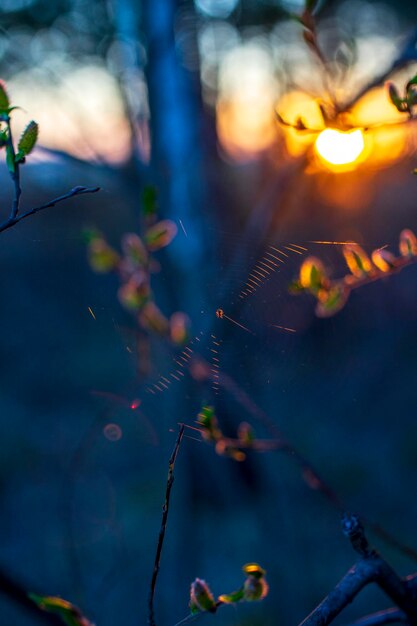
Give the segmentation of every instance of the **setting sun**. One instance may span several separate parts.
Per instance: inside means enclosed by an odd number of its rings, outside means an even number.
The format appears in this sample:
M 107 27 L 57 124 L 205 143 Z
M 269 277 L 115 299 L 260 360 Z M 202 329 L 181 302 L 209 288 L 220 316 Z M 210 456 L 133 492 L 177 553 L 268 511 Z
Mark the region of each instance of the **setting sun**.
M 343 166 L 355 163 L 363 152 L 365 145 L 364 138 L 362 130 L 358 129 L 348 132 L 344 132 L 334 129 L 327 128 L 320 133 L 315 144 L 315 148 L 319 156 L 327 163 L 333 166 Z

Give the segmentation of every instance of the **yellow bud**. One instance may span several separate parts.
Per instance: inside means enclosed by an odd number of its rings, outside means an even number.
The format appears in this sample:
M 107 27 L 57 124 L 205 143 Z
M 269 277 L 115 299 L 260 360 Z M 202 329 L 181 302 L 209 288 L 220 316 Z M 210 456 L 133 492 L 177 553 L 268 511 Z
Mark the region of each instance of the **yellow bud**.
M 373 264 L 382 272 L 389 272 L 395 265 L 395 258 L 393 254 L 387 250 L 383 249 L 381 250 L 377 250 L 373 251 L 371 256 Z
M 354 276 L 358 278 L 361 278 L 372 273 L 372 264 L 369 258 L 363 249 L 358 244 L 348 244 L 343 246 L 343 251 L 344 257 L 349 269 Z
M 410 229 L 406 229 L 401 232 L 400 237 L 399 248 L 400 252 L 403 257 L 411 257 L 417 255 L 417 239 L 414 233 Z

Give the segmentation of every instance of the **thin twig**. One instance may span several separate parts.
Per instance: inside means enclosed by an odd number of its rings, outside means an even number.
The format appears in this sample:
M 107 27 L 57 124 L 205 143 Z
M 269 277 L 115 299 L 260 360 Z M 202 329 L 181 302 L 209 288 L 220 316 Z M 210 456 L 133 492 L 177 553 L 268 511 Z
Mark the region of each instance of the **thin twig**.
M 320 492 L 337 511 L 341 513 L 350 509 L 347 505 L 327 481 L 323 479 L 313 463 L 294 446 L 287 438 L 269 415 L 258 406 L 229 374 L 222 373 L 219 378 L 220 385 L 233 396 L 237 403 L 262 424 L 266 428 L 273 438 L 270 442 L 270 451 L 276 450 L 284 454 L 299 466 L 302 478 L 310 489 Z M 417 562 L 417 550 L 399 541 L 379 524 L 374 522 L 365 516 L 361 515 L 362 520 L 370 531 L 384 542 L 415 562 Z M 198 362 L 206 367 L 207 377 L 211 376 L 210 369 L 202 357 Z M 265 451 L 269 448 L 263 440 L 260 451 Z M 226 439 L 226 443 L 230 441 L 235 441 Z M 242 447 L 240 443 L 237 447 Z M 256 447 L 252 444 L 252 449 Z
M 21 214 L 14 217 L 10 216 L 8 220 L 0 224 L 0 233 L 10 228 L 22 220 L 30 216 L 42 211 L 68 199 L 80 195 L 90 193 L 95 193 L 99 191 L 101 187 L 96 187 L 88 188 L 90 187 L 76 186 L 65 194 L 58 197 L 42 205 L 33 208 Z
M 154 612 L 154 599 L 156 584 L 160 566 L 161 555 L 165 536 L 169 511 L 170 496 L 174 479 L 174 469 L 181 442 L 183 438 L 185 425 L 183 423 L 180 427 L 177 439 L 173 451 L 169 460 L 167 481 L 166 485 L 165 498 L 164 504 L 162 508 L 162 517 L 161 524 L 157 546 L 151 583 L 148 604 L 148 622 L 149 626 L 156 626 Z

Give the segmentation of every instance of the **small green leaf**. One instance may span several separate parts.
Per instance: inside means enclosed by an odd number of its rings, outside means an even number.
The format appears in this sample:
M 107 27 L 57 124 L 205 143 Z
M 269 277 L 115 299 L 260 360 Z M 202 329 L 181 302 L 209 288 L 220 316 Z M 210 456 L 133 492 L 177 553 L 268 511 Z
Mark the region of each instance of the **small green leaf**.
M 331 317 L 343 308 L 350 294 L 350 289 L 342 283 L 338 283 L 326 290 L 320 292 L 316 308 L 316 315 L 319 317 Z
M 119 288 L 118 295 L 119 300 L 126 309 L 131 311 L 136 312 L 143 308 L 150 298 L 150 289 L 149 284 L 145 277 L 146 276 L 134 276 L 130 280 Z
M 240 443 L 249 446 L 255 441 L 255 434 L 252 427 L 249 423 L 245 422 L 241 422 L 238 427 L 237 436 Z
M 129 269 L 144 268 L 148 262 L 148 253 L 140 237 L 134 233 L 129 233 L 124 235 L 122 242 L 122 247 L 125 257 L 125 261 Z
M 222 439 L 223 435 L 218 425 L 218 421 L 214 411 L 214 408 L 210 406 L 203 406 L 200 412 L 197 417 L 197 424 L 202 427 L 202 437 L 207 441 L 218 441 Z
M 257 578 L 251 575 L 245 580 L 244 587 L 244 600 L 250 602 L 263 600 L 267 595 L 269 590 L 269 586 L 264 578 Z
M 48 612 L 58 614 L 59 616 L 67 626 L 93 626 L 89 620 L 83 616 L 80 610 L 69 602 L 58 597 L 46 596 L 41 596 L 31 593 L 29 595 L 30 599 L 42 609 Z
M 299 275 L 299 284 L 301 288 L 310 291 L 313 295 L 317 295 L 319 291 L 327 286 L 328 282 L 324 267 L 321 261 L 315 257 L 309 257 L 301 264 Z
M 399 112 L 406 112 L 408 109 L 406 101 L 400 97 L 399 93 L 395 85 L 391 82 L 387 82 L 386 85 L 388 92 L 389 99 Z
M 150 251 L 156 251 L 168 245 L 177 234 L 177 227 L 175 223 L 170 220 L 163 220 L 158 222 L 147 230 L 144 237 L 146 245 Z
M 116 269 L 120 261 L 118 254 L 112 249 L 102 237 L 96 237 L 92 238 L 88 246 L 88 255 L 91 268 L 98 273 L 106 273 Z
M 7 112 L 8 109 L 10 105 L 9 99 L 4 81 L 0 80 L 0 111 L 3 112 Z
M 223 603 L 226 604 L 232 604 L 236 603 L 240 601 L 244 598 L 244 589 L 242 586 L 240 589 L 236 591 L 229 594 L 224 594 L 219 596 L 218 600 Z
M 37 141 L 39 128 L 37 123 L 32 120 L 26 127 L 23 132 L 19 140 L 18 147 L 18 157 L 24 157 L 28 155 L 33 149 Z
M 151 217 L 155 215 L 157 211 L 157 191 L 155 187 L 147 184 L 143 190 L 142 195 L 142 211 L 145 217 Z
M 363 249 L 358 244 L 348 244 L 343 246 L 343 254 L 347 265 L 352 274 L 356 277 L 359 278 L 370 275 L 373 269 L 371 261 Z

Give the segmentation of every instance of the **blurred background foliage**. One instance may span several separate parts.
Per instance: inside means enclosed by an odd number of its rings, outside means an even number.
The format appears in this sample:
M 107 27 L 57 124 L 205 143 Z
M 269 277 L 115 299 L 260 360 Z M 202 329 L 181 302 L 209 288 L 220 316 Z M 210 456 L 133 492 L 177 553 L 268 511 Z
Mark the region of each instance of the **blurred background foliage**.
M 317 153 L 314 136 L 278 124 L 275 112 L 293 124 L 300 115 L 312 127 L 323 123 L 316 100 L 329 88 L 321 69 L 303 41 L 301 25 L 290 16 L 303 10 L 299 0 L 54 0 L 0 0 L 0 73 L 19 109 L 14 116 L 18 128 L 33 118 L 40 124 L 39 146 L 23 172 L 23 204 L 27 209 L 76 185 L 101 185 L 102 192 L 33 218 L 3 234 L 0 248 L 1 294 L 0 498 L 2 511 L 0 565 L 33 592 L 60 596 L 77 603 L 98 626 L 143 624 L 166 477 L 166 466 L 179 420 L 192 425 L 203 403 L 213 403 L 222 429 L 232 437 L 243 420 L 250 422 L 260 437 L 269 436 L 252 405 L 260 406 L 319 470 L 351 508 L 378 522 L 404 543 L 417 547 L 415 486 L 417 477 L 415 408 L 417 292 L 415 267 L 356 292 L 341 313 L 330 320 L 317 320 L 309 298 L 293 298 L 286 289 L 298 271 L 302 256 L 287 250 L 285 264 L 250 297 L 238 298 L 249 274 L 269 244 L 282 248 L 294 243 L 321 257 L 338 276 L 345 272 L 339 248 L 311 242 L 356 240 L 367 250 L 396 242 L 402 228 L 416 229 L 415 126 L 391 124 L 403 118 L 389 102 L 381 85 L 353 105 L 350 121 L 354 127 L 377 126 L 364 134 L 364 153 L 348 167 L 334 167 Z M 225 609 L 206 623 L 260 626 L 299 623 L 353 562 L 354 556 L 340 532 L 338 514 L 300 478 L 299 468 L 280 453 L 249 454 L 243 463 L 216 455 L 209 445 L 187 438 L 180 453 L 156 602 L 158 624 L 172 625 L 187 614 L 189 584 L 196 576 L 207 579 L 216 595 L 240 585 L 240 565 L 255 560 L 267 569 L 271 595 L 261 604 Z M 158 304 L 167 316 L 181 310 L 190 318 L 193 354 L 209 361 L 213 335 L 221 345 L 219 370 L 224 381 L 217 392 L 197 367 L 163 392 L 147 393 L 160 376 L 170 376 L 178 353 L 172 345 L 138 336 L 136 320 L 119 306 L 115 278 L 93 274 L 87 265 L 83 228 L 97 227 L 116 248 L 125 232 L 140 232 L 141 191 L 150 183 L 158 188 L 159 217 L 175 221 L 179 232 L 170 246 L 157 254 L 162 267 L 151 284 Z M 327 59 L 332 91 L 344 103 L 389 68 L 417 23 L 417 6 L 410 2 L 327 1 L 319 10 L 319 39 Z M 345 618 L 386 606 L 379 592 L 367 589 Z M 372 539 L 403 575 L 415 570 L 416 564 L 374 536 Z M 0 596 L 1 622 L 25 626 L 35 621 Z M 392 77 L 400 88 L 417 71 L 415 44 L 404 67 Z M 5 166 L 1 172 L 2 208 L 7 215 L 12 191 Z M 251 332 L 215 316 L 219 307 Z

